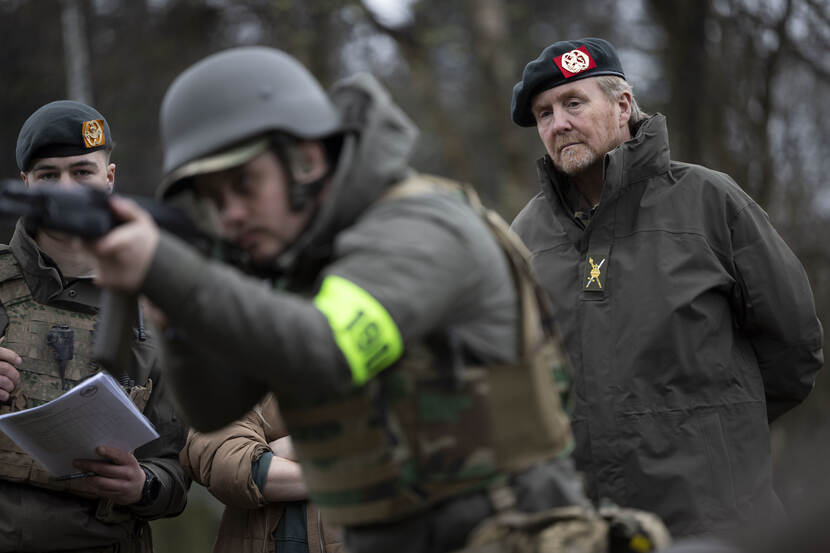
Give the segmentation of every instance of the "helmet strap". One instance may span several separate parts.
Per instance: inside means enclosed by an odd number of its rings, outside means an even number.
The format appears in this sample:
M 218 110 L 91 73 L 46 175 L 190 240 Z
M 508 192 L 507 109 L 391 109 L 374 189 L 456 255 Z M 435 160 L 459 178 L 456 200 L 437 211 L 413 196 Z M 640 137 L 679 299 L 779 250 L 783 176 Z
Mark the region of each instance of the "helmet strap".
M 294 178 L 293 174 L 290 175 L 288 181 L 289 205 L 292 211 L 296 212 L 301 211 L 305 208 L 309 200 L 317 196 L 322 189 L 329 172 L 328 172 L 321 177 L 310 182 L 299 182 Z
M 281 134 L 275 134 L 272 140 L 273 150 L 284 169 L 288 193 L 289 207 L 294 212 L 302 211 L 311 199 L 315 198 L 322 189 L 326 181 L 333 171 L 330 163 L 325 173 L 319 178 L 309 181 L 299 181 L 296 177 L 296 172 L 303 162 L 291 153 L 297 139 Z

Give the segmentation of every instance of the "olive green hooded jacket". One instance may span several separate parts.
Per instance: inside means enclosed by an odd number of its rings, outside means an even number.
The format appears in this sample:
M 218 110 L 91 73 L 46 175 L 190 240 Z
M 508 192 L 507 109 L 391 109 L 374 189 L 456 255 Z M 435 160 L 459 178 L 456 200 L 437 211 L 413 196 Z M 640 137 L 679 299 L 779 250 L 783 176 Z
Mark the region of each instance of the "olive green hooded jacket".
M 311 297 L 333 276 L 357 285 L 383 307 L 400 333 L 403 349 L 450 335 L 465 364 L 515 363 L 519 356 L 519 302 L 507 258 L 483 220 L 459 194 L 440 192 L 382 198 L 389 189 L 413 174 L 408 164 L 416 134 L 415 128 L 372 77 L 357 76 L 336 86 L 331 97 L 345 116 L 346 136 L 322 208 L 294 246 L 275 261 L 283 278 L 280 286 L 245 275 L 235 268 L 205 259 L 173 237 L 163 233 L 141 290 L 170 317 L 165 352 L 181 408 L 196 429 L 209 432 L 243 415 L 267 392 L 274 391 L 283 410 L 325 403 L 356 391 L 352 370 L 327 318 Z M 459 548 L 474 525 L 488 514 L 489 503 L 484 493 L 479 510 L 458 507 L 464 522 L 448 516 L 441 522 L 432 511 L 389 523 L 347 527 L 345 545 L 351 551 L 447 551 Z M 569 465 L 542 468 L 518 487 L 517 499 L 533 511 L 559 504 L 588 504 Z
M 356 139 L 347 136 L 325 203 L 296 244 L 276 261 L 287 287 L 301 294 L 277 291 L 272 283 L 246 276 L 234 268 L 205 259 L 173 237 L 163 233 L 142 290 L 169 315 L 172 330 L 168 342 L 178 399 L 195 428 L 204 431 L 215 429 L 241 416 L 269 390 L 276 390 L 280 406 L 303 405 L 350 391 L 353 385 L 350 369 L 325 316 L 310 299 L 325 275 L 338 275 L 358 285 L 384 306 L 400 330 L 404 344 L 420 340 L 436 330 L 453 328 L 465 350 L 481 361 L 513 362 L 518 355 L 516 294 L 505 258 L 497 245 L 478 216 L 460 199 L 448 194 L 434 194 L 375 203 L 387 189 L 412 174 L 408 164 L 417 130 L 373 79 L 358 76 L 358 87 L 345 83 L 331 95 L 355 119 L 344 124 L 361 129 Z M 199 355 L 199 360 L 178 359 L 177 342 L 198 347 L 182 349 L 182 355 Z

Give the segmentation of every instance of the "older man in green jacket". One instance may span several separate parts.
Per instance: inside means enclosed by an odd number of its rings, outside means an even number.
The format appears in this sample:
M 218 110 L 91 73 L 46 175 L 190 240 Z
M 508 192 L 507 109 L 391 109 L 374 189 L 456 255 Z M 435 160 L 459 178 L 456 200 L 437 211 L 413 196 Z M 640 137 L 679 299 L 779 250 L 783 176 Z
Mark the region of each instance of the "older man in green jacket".
M 574 370 L 576 399 L 572 419 L 577 467 L 586 474 L 589 495 L 656 512 L 664 518 L 675 536 L 725 530 L 753 517 L 774 517 L 782 508 L 772 489 L 769 423 L 805 399 L 823 362 L 821 325 L 817 319 L 811 289 L 801 264 L 770 224 L 765 212 L 725 174 L 670 159 L 665 117 L 640 112 L 613 46 L 603 39 L 587 38 L 553 43 L 527 65 L 513 93 L 512 118 L 519 126 L 535 127 L 548 154 L 537 162 L 541 189 L 512 223 L 532 253 L 534 267 L 551 299 Z

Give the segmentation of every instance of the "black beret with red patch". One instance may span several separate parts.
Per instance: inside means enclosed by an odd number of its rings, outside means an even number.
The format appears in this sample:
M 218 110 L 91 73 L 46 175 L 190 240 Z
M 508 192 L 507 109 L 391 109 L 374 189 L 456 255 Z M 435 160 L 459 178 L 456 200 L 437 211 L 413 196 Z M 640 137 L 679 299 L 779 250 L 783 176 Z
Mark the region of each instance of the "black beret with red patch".
M 531 110 L 531 103 L 534 96 L 540 92 L 580 79 L 604 75 L 615 75 L 625 79 L 621 63 L 614 47 L 610 42 L 600 38 L 583 38 L 575 40 L 557 42 L 546 47 L 536 59 L 527 64 L 523 72 L 522 80 L 514 86 L 511 105 L 512 120 L 520 126 L 529 127 L 537 125 Z

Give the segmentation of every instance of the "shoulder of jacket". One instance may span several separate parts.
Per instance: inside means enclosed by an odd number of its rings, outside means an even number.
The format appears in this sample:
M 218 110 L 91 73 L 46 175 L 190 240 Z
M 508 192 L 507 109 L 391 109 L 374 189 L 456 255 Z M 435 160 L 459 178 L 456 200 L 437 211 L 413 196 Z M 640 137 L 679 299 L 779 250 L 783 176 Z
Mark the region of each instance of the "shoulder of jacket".
M 706 225 L 710 230 L 717 229 L 725 231 L 745 212 L 761 208 L 749 194 L 743 190 L 731 176 L 723 172 L 700 165 L 673 161 L 671 165 L 672 174 L 671 178 L 676 182 L 682 182 L 682 186 L 687 188 L 694 202 L 699 203 L 700 213 L 710 224 Z M 721 228 L 720 221 L 726 221 L 726 225 Z
M 382 204 L 396 200 L 422 198 L 438 195 L 446 195 L 463 197 L 463 188 L 460 183 L 444 177 L 416 172 L 412 172 L 405 178 L 393 184 L 382 194 L 377 203 Z
M 545 226 L 551 223 L 554 211 L 549 205 L 547 196 L 541 191 L 531 198 L 527 203 L 516 215 L 510 224 L 510 228 L 520 236 L 524 240 L 530 240 L 530 236 L 539 231 L 540 226 Z M 545 224 L 540 222 L 545 220 Z
M 436 225 L 447 229 L 454 234 L 464 234 L 459 230 L 466 226 L 468 221 L 479 218 L 466 200 L 463 186 L 452 180 L 425 174 L 414 173 L 392 185 L 359 218 L 358 225 L 371 224 L 376 221 L 400 218 L 414 221 L 427 226 Z
M 539 191 L 536 195 L 529 199 L 527 202 L 515 216 L 512 224 L 520 223 L 529 217 L 533 217 L 538 210 L 546 207 L 547 201 L 547 196 L 543 191 Z
M 0 244 L 0 298 L 7 300 L 13 299 L 7 297 L 9 294 L 8 288 L 20 289 L 20 292 L 13 292 L 12 295 L 17 296 L 23 294 L 28 295 L 30 294 L 26 286 L 19 286 L 23 282 L 23 273 L 20 265 L 9 246 L 4 244 Z
M 0 244 L 0 270 L 6 270 L 12 267 L 16 268 L 18 272 L 22 274 L 19 263 L 15 257 L 10 246 L 6 244 Z M 2 280 L 2 276 L 0 276 L 0 280 Z
M 672 161 L 670 167 L 670 172 L 676 176 L 681 175 L 689 180 L 690 184 L 709 187 L 713 189 L 726 194 L 735 193 L 745 194 L 741 188 L 731 176 L 726 173 L 707 167 L 701 165 L 683 162 Z

